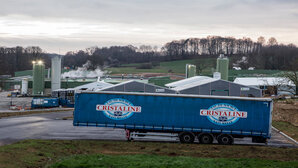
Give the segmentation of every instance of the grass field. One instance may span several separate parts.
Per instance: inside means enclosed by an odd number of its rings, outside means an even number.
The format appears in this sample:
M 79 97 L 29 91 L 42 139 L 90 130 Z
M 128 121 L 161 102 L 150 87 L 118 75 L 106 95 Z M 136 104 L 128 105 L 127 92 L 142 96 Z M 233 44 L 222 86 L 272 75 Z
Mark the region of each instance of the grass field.
M 183 156 L 175 157 L 168 156 L 148 155 L 122 155 L 118 156 L 106 155 L 77 155 L 71 157 L 65 158 L 61 161 L 50 166 L 50 167 L 55 168 L 70 168 L 85 167 L 83 168 L 94 167 L 109 168 L 113 167 L 126 168 L 173 168 L 232 168 L 240 168 L 244 167 L 249 168 L 273 168 L 271 167 L 286 168 L 291 167 L 298 164 L 298 162 L 285 162 L 265 160 L 255 159 L 225 159 L 203 158 L 187 157 Z
M 171 167 L 170 163 L 174 161 L 175 165 L 186 164 L 193 161 L 198 162 L 203 162 L 204 167 L 209 165 L 213 167 L 260 167 L 264 166 L 277 167 L 297 167 L 298 163 L 298 153 L 297 149 L 289 148 L 278 148 L 255 146 L 244 146 L 234 145 L 230 146 L 189 144 L 169 143 L 137 142 L 111 141 L 77 140 L 26 140 L 13 144 L 0 147 L 0 167 L 6 168 L 25 167 L 44 167 L 54 164 L 53 167 L 60 167 L 71 166 L 70 161 L 79 164 L 90 164 L 91 167 L 101 163 L 93 161 L 96 159 L 102 159 L 105 167 L 123 167 L 117 164 L 126 164 L 127 167 L 134 167 L 153 164 L 159 164 L 146 167 Z M 189 166 L 200 166 L 200 163 L 194 163 Z M 109 164 L 116 164 L 112 166 Z M 111 162 L 108 160 L 114 160 Z
M 127 74 L 148 73 L 166 73 L 170 72 L 175 73 L 180 73 L 184 74 L 185 72 L 185 65 L 188 64 L 196 64 L 200 63 L 204 65 L 202 67 L 202 71 L 199 75 L 212 76 L 213 72 L 216 68 L 216 58 L 199 58 L 197 59 L 182 60 L 176 61 L 160 62 L 160 66 L 153 67 L 152 69 L 137 69 L 137 68 L 140 64 L 141 63 L 128 64 L 124 64 L 119 67 L 107 68 L 106 70 L 111 72 L 111 74 Z M 230 69 L 229 72 L 229 80 L 232 81 L 237 77 L 242 77 L 265 76 L 275 76 L 282 72 L 283 71 L 275 70 L 236 70 Z
M 212 68 L 215 63 L 216 59 L 214 58 L 201 58 L 197 59 L 181 60 L 177 61 L 161 62 L 160 61 L 160 66 L 153 67 L 152 69 L 137 69 L 136 67 L 140 65 L 141 64 L 125 64 L 120 67 L 110 68 L 105 69 L 108 71 L 111 71 L 111 74 L 120 74 L 122 73 L 127 74 L 146 73 L 167 73 L 170 71 L 173 73 L 185 73 L 185 65 L 188 64 L 194 64 L 197 62 L 201 62 L 206 65 L 204 66 L 207 67 L 203 69 L 202 73 L 206 75 L 211 74 L 212 74 Z

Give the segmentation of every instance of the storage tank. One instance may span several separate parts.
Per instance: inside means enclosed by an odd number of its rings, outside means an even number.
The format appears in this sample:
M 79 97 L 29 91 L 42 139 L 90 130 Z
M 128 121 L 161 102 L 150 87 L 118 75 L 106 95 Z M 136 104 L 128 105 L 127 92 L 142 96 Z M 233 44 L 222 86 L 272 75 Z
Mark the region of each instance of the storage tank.
M 228 74 L 229 60 L 228 58 L 223 55 L 225 54 L 220 54 L 219 58 L 217 58 L 217 64 L 216 71 L 221 73 L 221 79 L 226 80 L 228 80 Z
M 43 95 L 44 93 L 45 70 L 45 66 L 43 62 L 41 61 L 33 61 L 33 85 L 32 94 L 35 95 Z
M 56 90 L 61 88 L 61 56 L 59 55 L 54 55 L 51 60 L 51 87 L 52 91 Z
M 196 66 L 191 64 L 186 64 L 186 78 L 188 78 L 196 76 Z
M 21 94 L 24 95 L 28 94 L 28 79 L 27 78 L 23 78 L 21 82 L 22 84 L 21 90 Z
M 214 72 L 213 74 L 213 78 L 216 79 L 221 79 L 221 73 L 219 72 Z

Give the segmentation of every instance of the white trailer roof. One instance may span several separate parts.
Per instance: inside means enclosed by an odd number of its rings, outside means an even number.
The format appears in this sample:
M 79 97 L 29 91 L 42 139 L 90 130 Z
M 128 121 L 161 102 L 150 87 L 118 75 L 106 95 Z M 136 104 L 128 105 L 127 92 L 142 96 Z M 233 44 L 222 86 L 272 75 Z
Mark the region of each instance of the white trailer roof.
M 294 83 L 289 80 L 290 79 L 279 77 L 242 77 L 244 78 L 240 77 L 234 80 L 234 83 L 241 84 L 241 85 L 254 86 L 269 86 L 284 85 L 295 86 Z
M 172 88 L 186 85 L 192 83 L 196 83 L 202 80 L 207 79 L 212 79 L 211 77 L 203 76 L 195 76 L 193 77 L 181 80 L 166 84 L 165 86 L 167 87 L 171 87 Z

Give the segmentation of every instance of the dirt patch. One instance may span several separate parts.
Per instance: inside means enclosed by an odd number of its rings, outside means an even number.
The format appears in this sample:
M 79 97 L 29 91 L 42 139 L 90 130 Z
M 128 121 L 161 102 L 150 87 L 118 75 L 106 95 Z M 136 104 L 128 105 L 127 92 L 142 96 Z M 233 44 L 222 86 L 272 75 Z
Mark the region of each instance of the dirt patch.
M 273 121 L 283 121 L 288 122 L 295 126 L 298 126 L 298 100 L 297 100 L 290 103 L 285 102 L 287 101 L 279 101 L 274 103 L 273 114 Z

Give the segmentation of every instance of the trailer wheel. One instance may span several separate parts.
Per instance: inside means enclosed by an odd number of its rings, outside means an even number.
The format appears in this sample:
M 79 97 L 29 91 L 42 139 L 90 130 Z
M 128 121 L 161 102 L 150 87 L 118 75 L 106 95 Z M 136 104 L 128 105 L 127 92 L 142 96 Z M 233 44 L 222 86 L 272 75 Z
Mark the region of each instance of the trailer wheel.
M 195 137 L 192 133 L 188 132 L 184 132 L 180 134 L 179 133 L 179 138 L 181 143 L 193 143 L 195 138 Z
M 207 133 L 202 133 L 204 134 L 199 134 L 198 137 L 199 142 L 202 144 L 212 144 L 213 140 L 213 136 L 211 134 Z
M 222 145 L 230 145 L 234 143 L 234 138 L 230 135 L 224 134 L 222 134 L 218 136 L 217 139 L 218 143 Z

